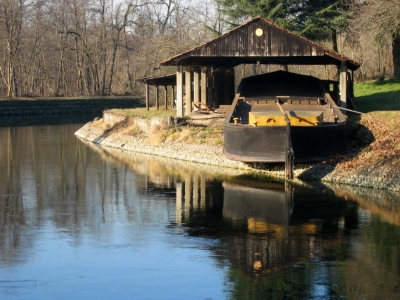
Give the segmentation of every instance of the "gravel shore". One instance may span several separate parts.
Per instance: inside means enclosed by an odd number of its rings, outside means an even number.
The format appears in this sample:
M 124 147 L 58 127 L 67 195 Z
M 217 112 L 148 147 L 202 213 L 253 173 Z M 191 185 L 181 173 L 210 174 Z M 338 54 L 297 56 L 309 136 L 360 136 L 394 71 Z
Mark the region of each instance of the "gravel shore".
M 275 165 L 253 164 L 247 164 L 227 159 L 223 154 L 223 147 L 203 144 L 174 143 L 168 143 L 164 142 L 157 145 L 150 145 L 145 138 L 133 136 L 122 129 L 113 130 L 105 126 L 103 119 L 98 119 L 86 124 L 75 133 L 77 137 L 83 140 L 103 146 L 130 151 L 164 157 L 223 168 L 230 168 L 244 171 L 245 172 L 255 172 L 279 178 L 283 180 L 285 175 L 284 169 L 284 165 L 280 164 Z M 325 162 L 310 164 L 295 164 L 294 176 L 298 179 L 306 181 L 319 181 L 382 189 L 400 192 L 400 172 L 393 173 L 392 170 L 384 167 L 378 168 L 371 167 L 367 168 L 341 169 L 340 166 L 330 164 Z

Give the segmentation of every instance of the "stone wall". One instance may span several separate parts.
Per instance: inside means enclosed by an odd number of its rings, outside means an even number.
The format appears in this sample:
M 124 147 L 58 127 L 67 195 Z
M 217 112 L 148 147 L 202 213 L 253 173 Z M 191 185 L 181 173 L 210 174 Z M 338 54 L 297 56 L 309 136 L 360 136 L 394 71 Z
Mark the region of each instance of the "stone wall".
M 64 98 L 56 99 L 22 99 L 0 100 L 0 115 L 6 116 L 17 115 L 35 115 L 64 114 L 62 115 L 71 114 L 100 113 L 105 110 L 115 108 L 133 108 L 142 106 L 142 99 L 129 97 L 108 97 L 106 98 L 82 99 L 62 99 Z
M 103 118 L 104 122 L 111 126 L 111 127 L 118 123 L 124 122 L 125 124 L 138 126 L 143 132 L 147 133 L 151 133 L 155 129 L 160 127 L 165 128 L 171 127 L 176 125 L 176 120 L 173 116 L 163 117 L 153 117 L 149 119 L 145 118 L 136 117 L 120 115 L 106 110 L 103 114 Z

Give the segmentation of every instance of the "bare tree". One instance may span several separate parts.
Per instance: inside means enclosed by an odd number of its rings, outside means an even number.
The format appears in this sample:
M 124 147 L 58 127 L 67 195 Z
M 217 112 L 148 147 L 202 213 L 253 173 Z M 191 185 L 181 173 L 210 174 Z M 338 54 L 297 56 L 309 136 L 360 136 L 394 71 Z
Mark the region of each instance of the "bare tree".
M 25 8 L 26 4 L 24 0 L 4 0 L 0 2 L 0 22 L 2 29 L 2 34 L 7 44 L 3 45 L 4 59 L 0 67 L 0 74 L 6 87 L 6 95 L 9 96 L 18 96 L 17 83 L 16 62 L 18 59 L 18 54 L 20 50 L 21 42 L 21 33 Z
M 353 10 L 356 14 L 353 24 L 353 28 L 362 33 L 370 32 L 373 35 L 376 46 L 382 48 L 389 42 L 392 46 L 392 54 L 394 73 L 394 78 L 400 78 L 400 0 L 367 0 L 365 1 L 354 1 L 353 6 Z

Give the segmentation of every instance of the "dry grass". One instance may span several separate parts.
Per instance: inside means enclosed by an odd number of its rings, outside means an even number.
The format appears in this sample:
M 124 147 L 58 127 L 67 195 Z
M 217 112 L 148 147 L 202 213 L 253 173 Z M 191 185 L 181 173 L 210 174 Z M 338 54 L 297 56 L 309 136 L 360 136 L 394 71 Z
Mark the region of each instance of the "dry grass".
M 180 143 L 203 144 L 218 146 L 219 145 L 223 145 L 223 132 L 222 127 L 217 127 L 189 126 L 179 126 L 171 128 L 159 128 L 155 130 L 149 135 L 147 139 L 150 144 L 154 145 L 158 145 L 164 142 L 169 143 L 175 142 Z
M 350 129 L 353 133 L 349 148 L 345 156 L 338 165 L 341 169 L 351 169 L 363 167 L 371 167 L 386 166 L 394 170 L 400 170 L 400 135 L 399 124 L 400 112 L 394 111 L 386 111 L 382 112 L 375 112 L 363 115 L 358 125 L 354 125 Z
M 370 82 L 359 83 L 355 85 L 356 105 L 359 110 L 368 113 L 363 115 L 358 121 L 350 118 L 349 135 L 349 146 L 345 154 L 338 158 L 332 159 L 333 163 L 337 163 L 337 167 L 346 170 L 370 167 L 385 167 L 397 173 L 400 169 L 400 103 L 399 99 L 400 95 L 400 81 L 388 80 L 390 81 Z
M 161 117 L 176 116 L 176 110 L 174 109 L 169 110 L 161 109 L 157 110 L 153 107 L 154 108 L 150 108 L 147 112 L 146 108 L 123 109 L 114 109 L 108 110 L 114 114 L 123 115 L 137 117 L 144 118 Z

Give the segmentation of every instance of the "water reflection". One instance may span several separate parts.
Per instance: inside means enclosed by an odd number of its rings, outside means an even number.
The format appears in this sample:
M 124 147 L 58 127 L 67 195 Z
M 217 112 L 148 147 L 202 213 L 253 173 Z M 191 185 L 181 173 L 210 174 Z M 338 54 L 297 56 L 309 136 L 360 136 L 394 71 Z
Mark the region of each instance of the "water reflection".
M 105 149 L 78 141 L 73 134 L 80 125 L 0 127 L 0 178 L 0 228 L 0 298 L 61 299 L 101 298 L 198 299 L 262 299 L 269 298 L 310 299 L 360 298 L 373 299 L 397 299 L 399 295 L 400 256 L 399 197 L 394 193 L 342 186 L 296 183 L 291 185 L 253 176 L 241 170 L 223 170 L 209 166 L 192 164 L 110 149 Z M 73 293 L 59 294 L 72 289 Z
M 138 172 L 138 163 L 146 161 L 153 171 L 145 170 L 149 180 L 163 186 L 162 174 L 175 174 L 174 184 L 176 192 L 176 226 L 180 226 L 192 237 L 218 239 L 222 245 L 208 247 L 214 254 L 214 258 L 222 265 L 228 260 L 230 267 L 225 284 L 232 284 L 231 299 L 263 299 L 267 298 L 326 299 L 343 297 L 375 299 L 384 295 L 385 299 L 396 299 L 399 295 L 400 254 L 398 247 L 400 240 L 400 230 L 398 226 L 399 195 L 395 193 L 344 186 L 316 184 L 290 184 L 252 177 L 247 174 L 221 174 L 205 166 L 187 171 L 180 162 L 158 161 L 151 157 L 111 150 L 97 149 L 113 155 Z M 164 184 L 170 185 L 170 177 Z

